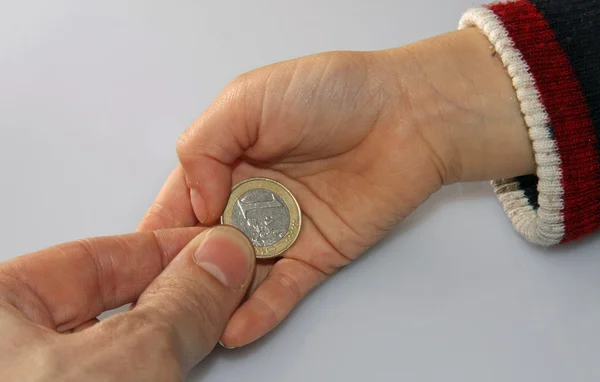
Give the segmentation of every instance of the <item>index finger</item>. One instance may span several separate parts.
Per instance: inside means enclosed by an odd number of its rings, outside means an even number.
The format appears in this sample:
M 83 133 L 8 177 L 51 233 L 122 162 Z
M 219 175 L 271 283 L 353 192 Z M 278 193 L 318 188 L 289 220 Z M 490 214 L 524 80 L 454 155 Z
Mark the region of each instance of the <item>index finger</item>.
M 41 325 L 61 331 L 69 330 L 107 310 L 113 309 L 136 300 L 150 283 L 192 238 L 205 229 L 195 227 L 106 237 L 90 238 L 62 244 L 33 253 L 21 256 L 0 264 L 0 299 L 6 300 L 18 309 L 28 318 Z

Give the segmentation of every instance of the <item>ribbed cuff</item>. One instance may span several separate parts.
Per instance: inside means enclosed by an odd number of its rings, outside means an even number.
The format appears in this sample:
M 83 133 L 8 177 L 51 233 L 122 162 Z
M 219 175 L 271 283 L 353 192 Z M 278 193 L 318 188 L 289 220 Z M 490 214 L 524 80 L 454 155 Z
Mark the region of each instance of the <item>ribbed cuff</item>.
M 597 229 L 600 225 L 600 162 L 598 157 L 597 140 L 586 99 L 569 59 L 545 18 L 530 1 L 518 0 L 469 10 L 462 17 L 459 28 L 476 27 L 489 39 L 512 79 L 533 147 L 537 166 L 536 174 L 516 178 L 496 180 L 492 182 L 496 194 L 517 231 L 534 244 L 552 245 L 572 240 Z

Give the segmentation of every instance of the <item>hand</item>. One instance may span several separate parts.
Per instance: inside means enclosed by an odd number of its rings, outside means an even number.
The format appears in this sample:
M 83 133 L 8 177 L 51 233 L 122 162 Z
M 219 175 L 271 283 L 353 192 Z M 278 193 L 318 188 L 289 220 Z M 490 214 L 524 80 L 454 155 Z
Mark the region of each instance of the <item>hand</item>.
M 195 238 L 202 229 L 183 229 L 88 239 L 56 246 L 0 263 L 0 380 L 9 381 L 180 381 L 190 368 L 207 355 L 217 342 L 230 315 L 238 305 L 250 281 L 254 265 L 254 253 L 249 241 L 238 231 L 229 227 L 219 227 L 205 231 Z M 137 300 L 136 307 L 98 322 L 95 317 L 103 312 Z
M 235 347 L 254 341 L 277 325 L 314 287 L 364 252 L 443 185 L 455 182 L 525 174 L 533 169 L 533 160 L 527 134 L 509 78 L 498 59 L 493 56 L 486 39 L 473 29 L 449 34 L 402 48 L 376 52 L 337 52 L 314 55 L 265 67 L 243 75 L 231 83 L 217 99 L 180 138 L 177 148 L 181 164 L 170 176 L 139 228 L 143 230 L 214 223 L 222 213 L 232 185 L 249 177 L 269 177 L 286 185 L 297 198 L 303 212 L 303 228 L 297 241 L 278 261 L 261 261 L 248 298 L 232 317 L 222 338 L 224 345 Z

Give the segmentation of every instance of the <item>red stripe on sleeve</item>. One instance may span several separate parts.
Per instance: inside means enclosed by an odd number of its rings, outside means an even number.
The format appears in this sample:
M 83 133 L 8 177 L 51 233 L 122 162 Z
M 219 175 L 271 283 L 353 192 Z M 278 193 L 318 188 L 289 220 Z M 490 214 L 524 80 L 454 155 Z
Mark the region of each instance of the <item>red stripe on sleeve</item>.
M 590 114 L 586 101 L 567 56 L 557 41 L 555 35 L 544 18 L 530 2 L 524 0 L 516 2 L 494 4 L 489 7 L 502 21 L 517 49 L 521 52 L 530 69 L 543 103 L 549 116 L 561 160 L 562 176 L 562 184 L 564 191 L 564 213 L 565 235 L 563 242 L 569 241 L 593 231 L 600 227 L 600 167 L 599 154 L 596 150 L 596 139 Z

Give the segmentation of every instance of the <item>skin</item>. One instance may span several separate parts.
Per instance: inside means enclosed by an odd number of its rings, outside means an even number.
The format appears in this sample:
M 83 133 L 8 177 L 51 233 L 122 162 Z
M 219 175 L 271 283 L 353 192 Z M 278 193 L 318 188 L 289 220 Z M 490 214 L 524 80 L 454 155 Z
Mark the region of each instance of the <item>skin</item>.
M 249 177 L 269 177 L 286 185 L 297 198 L 303 213 L 303 228 L 297 241 L 280 259 L 259 262 L 249 295 L 230 319 L 221 340 L 226 347 L 240 347 L 258 339 L 277 326 L 311 290 L 364 252 L 444 185 L 460 182 L 504 178 L 532 173 L 535 169 L 532 149 L 510 78 L 484 36 L 473 28 L 447 34 L 400 48 L 373 52 L 330 52 L 279 63 L 252 71 L 235 79 L 182 135 L 176 147 L 181 163 L 172 173 L 139 227 L 140 231 L 215 223 L 223 211 L 231 186 Z
M 225 347 L 239 347 L 256 340 L 277 326 L 312 289 L 367 250 L 444 184 L 524 175 L 535 171 L 532 150 L 511 82 L 485 37 L 474 30 L 454 32 L 400 48 L 374 52 L 329 52 L 271 65 L 243 75 L 232 82 L 180 138 L 177 149 L 181 164 L 173 171 L 139 227 L 139 233 L 67 243 L 0 263 L 0 368 L 4 381 L 178 381 L 213 348 L 220 338 Z M 303 211 L 303 228 L 297 241 L 280 259 L 256 262 L 249 241 L 237 230 L 224 226 L 209 228 L 221 214 L 233 183 L 255 176 L 272 178 L 285 184 L 297 198 Z M 99 313 L 133 302 L 133 309 L 98 322 Z
M 254 253 L 249 241 L 238 230 L 225 226 L 203 231 L 201 227 L 89 239 L 63 244 L 10 260 L 0 265 L 0 354 L 0 374 L 5 381 L 182 381 L 186 373 L 212 350 L 229 317 L 239 303 L 249 284 L 254 269 Z M 112 309 L 135 301 L 135 307 L 100 322 L 94 318 L 107 309 Z

